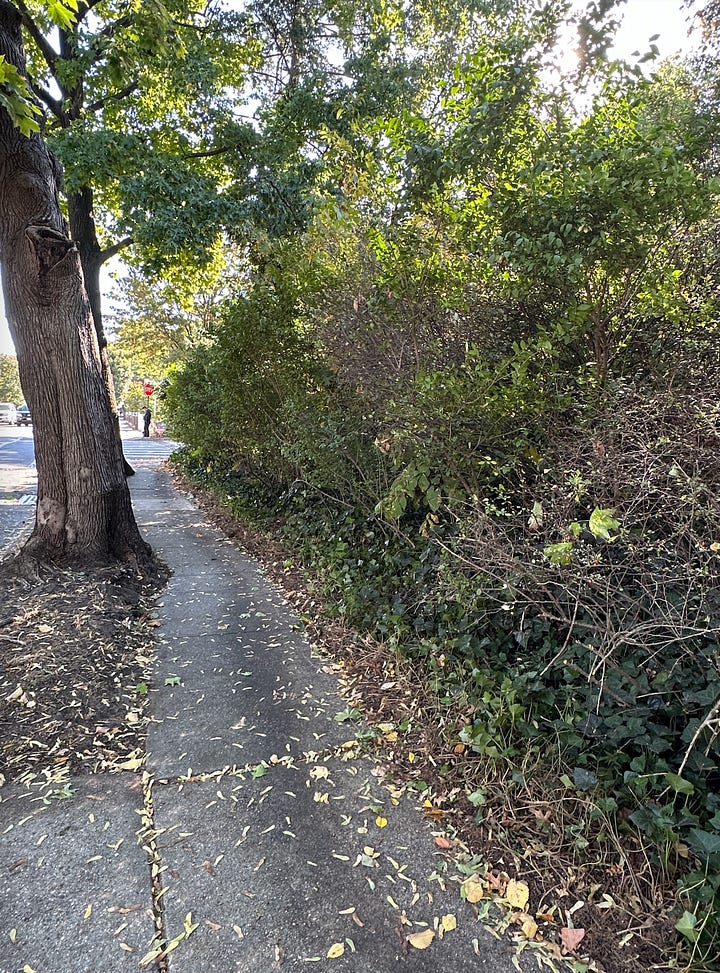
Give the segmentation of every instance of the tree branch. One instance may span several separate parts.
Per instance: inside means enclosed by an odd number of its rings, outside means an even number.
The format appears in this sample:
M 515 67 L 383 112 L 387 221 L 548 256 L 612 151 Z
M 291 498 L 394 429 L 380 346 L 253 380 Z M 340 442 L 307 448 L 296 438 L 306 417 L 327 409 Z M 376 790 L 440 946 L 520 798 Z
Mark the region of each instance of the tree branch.
M 135 81 L 117 92 L 109 95 L 86 106 L 86 112 L 95 112 L 103 108 L 110 101 L 120 101 L 132 94 L 139 88 L 139 81 Z
M 104 263 L 126 247 L 132 245 L 134 241 L 133 237 L 128 236 L 118 241 L 111 246 L 106 248 L 100 252 L 100 264 Z
M 238 146 L 234 145 L 225 145 L 214 149 L 208 150 L 185 153 L 181 156 L 186 159 L 197 158 L 206 158 L 221 155 L 231 151 Z
M 30 79 L 29 83 L 31 89 L 38 99 L 43 102 L 55 117 L 62 121 L 65 114 L 62 107 L 62 100 L 53 98 L 50 93 Z
M 55 65 L 59 56 L 41 32 L 29 12 L 24 0 L 17 0 L 17 6 L 21 13 L 23 25 L 30 35 L 40 51 L 54 78 L 57 80 L 55 69 Z

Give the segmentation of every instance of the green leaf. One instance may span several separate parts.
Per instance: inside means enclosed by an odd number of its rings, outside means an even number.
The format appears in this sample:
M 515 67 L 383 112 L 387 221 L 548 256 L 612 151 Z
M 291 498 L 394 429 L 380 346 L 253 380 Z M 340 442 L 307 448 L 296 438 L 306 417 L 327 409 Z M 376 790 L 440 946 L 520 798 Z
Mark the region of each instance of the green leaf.
M 690 795 L 695 792 L 695 788 L 692 783 L 673 773 L 669 772 L 666 774 L 666 778 L 671 787 L 678 793 Z
M 700 829 L 695 828 L 690 831 L 687 837 L 687 843 L 694 852 L 701 858 L 706 858 L 720 852 L 720 834 L 708 832 Z
M 694 942 L 698 939 L 698 934 L 696 930 L 697 917 L 692 913 L 685 911 L 680 919 L 675 925 L 676 930 L 690 942 Z
M 0 54 L 0 106 L 4 107 L 13 122 L 26 137 L 35 132 L 39 131 L 39 125 L 36 119 L 41 115 L 41 111 L 31 98 L 26 78 L 21 75 L 16 67 L 6 61 L 4 56 Z
M 478 789 L 468 795 L 468 800 L 475 806 L 483 806 L 486 802 L 486 795 L 484 790 Z
M 167 686 L 176 686 L 181 684 L 181 678 L 177 676 L 165 677 L 164 684 Z
M 597 777 L 593 772 L 581 767 L 575 767 L 573 770 L 573 781 L 575 785 L 579 790 L 586 791 L 592 790 L 598 783 Z
M 607 541 L 613 540 L 610 531 L 616 531 L 620 526 L 619 521 L 613 517 L 614 509 L 605 509 L 596 507 L 590 517 L 589 522 L 589 528 L 593 535 Z
M 68 28 L 72 26 L 75 21 L 78 8 L 78 0 L 46 0 L 46 5 L 49 16 L 56 25 L 63 28 Z
M 573 546 L 572 542 L 562 542 L 557 544 L 547 545 L 543 550 L 543 554 L 553 565 L 564 565 L 569 564 L 572 558 Z
M 143 696 L 147 695 L 148 691 L 148 685 L 144 682 L 139 682 L 135 688 L 135 692 L 139 695 Z

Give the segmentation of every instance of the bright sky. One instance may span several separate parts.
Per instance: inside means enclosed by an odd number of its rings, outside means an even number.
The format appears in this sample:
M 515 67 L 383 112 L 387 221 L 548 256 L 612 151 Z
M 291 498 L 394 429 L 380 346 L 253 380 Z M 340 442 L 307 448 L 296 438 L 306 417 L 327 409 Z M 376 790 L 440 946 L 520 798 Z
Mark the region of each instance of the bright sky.
M 649 38 L 656 34 L 660 35 L 655 43 L 659 49 L 660 57 L 667 57 L 679 51 L 688 50 L 690 46 L 688 35 L 688 12 L 681 8 L 682 0 L 629 0 L 624 8 L 623 22 L 614 51 L 619 56 L 629 59 L 635 50 L 645 51 L 649 49 Z M 14 349 L 5 318 L 1 292 L 0 294 L 0 354 L 14 354 Z

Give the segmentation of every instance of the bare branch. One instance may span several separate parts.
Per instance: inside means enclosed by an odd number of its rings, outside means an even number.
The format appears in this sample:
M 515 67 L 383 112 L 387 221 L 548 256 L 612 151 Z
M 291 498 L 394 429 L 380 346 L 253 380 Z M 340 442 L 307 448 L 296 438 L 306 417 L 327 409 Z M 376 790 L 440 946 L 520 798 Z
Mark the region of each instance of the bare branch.
M 101 251 L 100 256 L 100 263 L 102 264 L 113 257 L 123 249 L 133 244 L 135 240 L 130 235 L 118 241 L 114 244 Z

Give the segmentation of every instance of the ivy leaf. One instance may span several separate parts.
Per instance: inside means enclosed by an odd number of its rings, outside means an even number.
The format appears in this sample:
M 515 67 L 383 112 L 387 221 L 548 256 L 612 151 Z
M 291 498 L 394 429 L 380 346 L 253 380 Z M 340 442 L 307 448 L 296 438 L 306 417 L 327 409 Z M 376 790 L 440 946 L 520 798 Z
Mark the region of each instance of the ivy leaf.
M 696 942 L 698 935 L 696 928 L 697 918 L 694 914 L 686 910 L 675 925 L 676 930 L 690 942 Z
M 593 772 L 581 767 L 575 767 L 573 770 L 573 781 L 576 787 L 582 791 L 587 791 L 591 790 L 597 785 L 598 781 L 596 776 Z
M 694 785 L 680 776 L 669 771 L 666 775 L 667 781 L 676 793 L 691 795 L 694 793 L 695 789 Z

